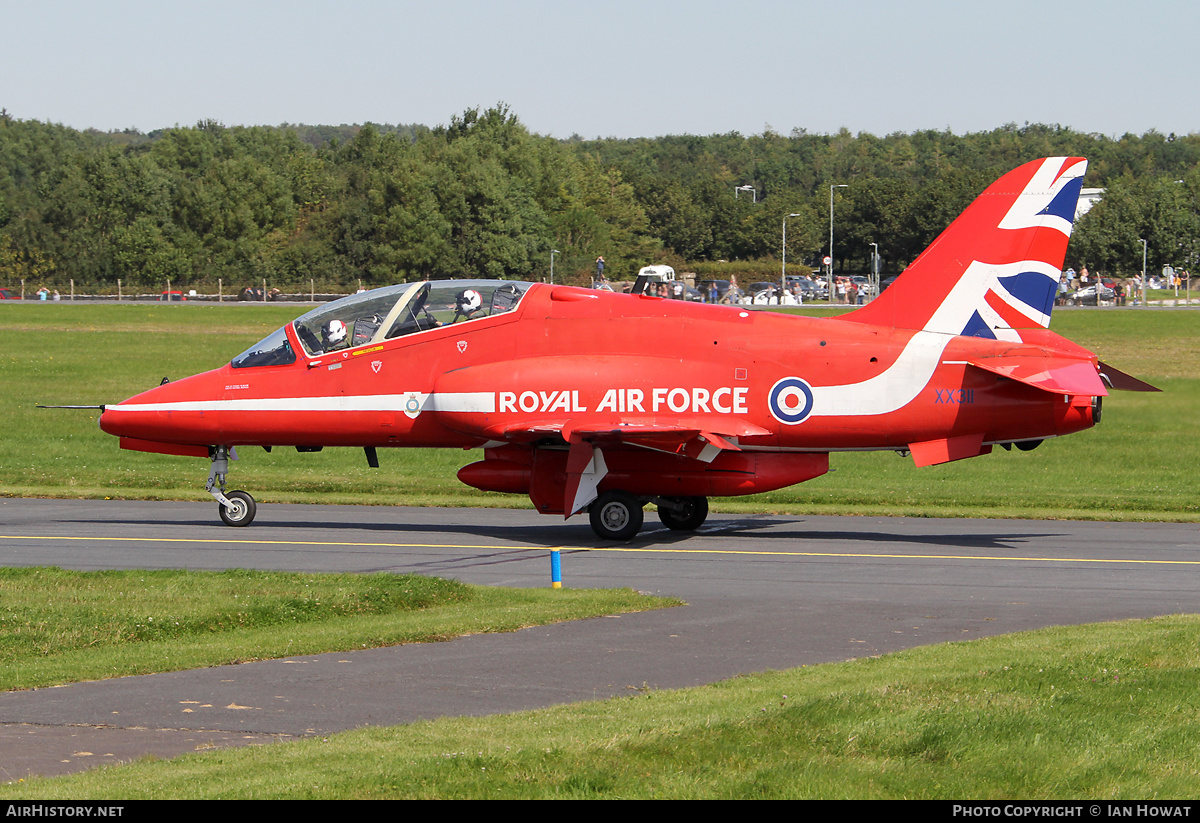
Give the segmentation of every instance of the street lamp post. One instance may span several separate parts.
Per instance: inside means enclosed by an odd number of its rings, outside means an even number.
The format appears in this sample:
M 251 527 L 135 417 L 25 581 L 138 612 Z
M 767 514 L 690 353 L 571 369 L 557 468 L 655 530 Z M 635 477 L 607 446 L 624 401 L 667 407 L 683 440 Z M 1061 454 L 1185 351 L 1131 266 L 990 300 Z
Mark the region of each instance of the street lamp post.
M 782 256 L 781 290 L 780 302 L 782 305 L 782 295 L 787 292 L 786 281 L 786 231 L 787 219 L 791 217 L 800 216 L 800 213 L 791 213 L 784 217 L 782 225 Z
M 553 285 L 554 281 L 554 255 L 561 252 L 558 250 L 553 250 L 552 248 L 550 255 L 550 284 Z
M 752 195 L 752 203 L 756 203 L 756 190 L 753 185 L 747 184 L 735 187 L 735 199 L 738 199 L 738 195 L 740 192 L 749 191 Z
M 878 248 L 877 242 L 868 242 L 873 250 L 870 267 L 871 271 L 872 298 L 880 294 L 880 278 Z
M 831 304 L 835 294 L 833 285 L 832 268 L 834 261 L 834 189 L 848 187 L 848 184 L 830 184 L 830 228 L 829 255 L 830 261 L 828 265 L 827 279 L 828 285 L 828 299 Z
M 1143 262 L 1141 276 L 1141 282 L 1142 300 L 1141 304 L 1144 309 L 1148 304 L 1147 277 L 1146 278 L 1147 242 L 1145 239 L 1138 238 L 1143 247 Z M 1099 294 L 1099 286 L 1097 286 L 1097 294 Z

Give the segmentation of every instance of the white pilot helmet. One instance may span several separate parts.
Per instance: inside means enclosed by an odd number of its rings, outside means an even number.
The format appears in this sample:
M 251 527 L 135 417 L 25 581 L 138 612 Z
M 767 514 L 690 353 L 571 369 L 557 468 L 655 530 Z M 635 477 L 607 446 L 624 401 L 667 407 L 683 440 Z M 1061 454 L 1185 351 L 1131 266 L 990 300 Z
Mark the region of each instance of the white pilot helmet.
M 325 328 L 325 336 L 328 343 L 338 343 L 344 340 L 347 335 L 347 327 L 344 322 L 335 319 L 329 322 Z
M 482 295 L 477 291 L 473 289 L 466 289 L 458 295 L 457 303 L 459 310 L 466 314 L 477 310 L 482 306 Z

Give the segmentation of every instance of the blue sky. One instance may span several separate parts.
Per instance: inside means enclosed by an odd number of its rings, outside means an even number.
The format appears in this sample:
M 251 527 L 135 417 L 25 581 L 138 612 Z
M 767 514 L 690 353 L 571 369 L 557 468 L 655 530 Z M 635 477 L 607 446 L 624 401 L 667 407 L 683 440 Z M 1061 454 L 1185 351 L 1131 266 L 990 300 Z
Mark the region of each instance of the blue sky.
M 1199 2 L 993 1 L 825 2 L 561 0 L 397 2 L 269 2 L 0 0 L 0 105 L 14 117 L 105 129 L 135 127 L 144 131 L 207 119 L 233 124 L 444 123 L 467 108 L 505 102 L 530 130 L 559 137 L 622 137 L 726 133 L 866 131 L 878 135 L 927 129 L 969 132 L 1028 122 L 1054 123 L 1105 135 L 1200 132 Z

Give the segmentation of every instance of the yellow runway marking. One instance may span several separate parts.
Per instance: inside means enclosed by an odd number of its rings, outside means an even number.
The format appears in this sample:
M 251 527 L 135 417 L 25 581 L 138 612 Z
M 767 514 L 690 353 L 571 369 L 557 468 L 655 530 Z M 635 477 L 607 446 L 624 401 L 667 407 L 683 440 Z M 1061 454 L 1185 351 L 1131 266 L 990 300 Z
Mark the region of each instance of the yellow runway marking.
M 255 540 L 175 538 L 101 537 L 83 536 L 20 536 L 0 535 L 0 540 L 52 540 L 75 541 L 140 542 L 234 545 L 351 547 L 384 548 L 444 548 L 500 550 L 506 549 L 525 550 L 543 550 L 543 547 L 517 546 L 441 544 L 321 541 L 291 540 L 282 541 L 266 540 Z M 553 550 L 554 547 L 546 547 L 545 550 Z
M 699 555 L 718 555 L 855 559 L 957 560 L 978 560 L 1016 562 L 1166 565 L 1200 566 L 1200 560 L 1180 560 L 1158 559 L 1019 556 L 842 552 L 706 549 L 615 546 L 535 546 L 322 541 L 225 539 L 111 537 L 0 535 L 0 540 L 47 540 L 109 542 L 142 542 L 231 545 L 290 546 L 307 546 L 345 548 L 413 548 L 504 551 L 614 552 Z
M 909 554 L 881 553 L 782 551 L 716 550 L 674 549 L 658 548 L 601 547 L 596 549 L 585 548 L 581 551 L 672 552 L 695 554 L 713 554 L 787 556 L 825 558 L 857 558 L 936 560 L 987 560 L 1021 562 L 1075 563 L 1118 563 L 1162 565 L 1200 565 L 1200 560 L 1162 560 L 1156 559 L 1055 557 L 1019 556 Z

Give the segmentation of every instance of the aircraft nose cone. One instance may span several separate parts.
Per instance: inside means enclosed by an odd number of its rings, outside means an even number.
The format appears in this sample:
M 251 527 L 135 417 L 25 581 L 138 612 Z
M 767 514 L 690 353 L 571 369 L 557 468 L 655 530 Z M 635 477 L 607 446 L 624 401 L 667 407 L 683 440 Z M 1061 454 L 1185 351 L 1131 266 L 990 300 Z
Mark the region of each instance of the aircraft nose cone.
M 212 404 L 218 398 L 212 373 L 207 373 L 180 381 L 163 384 L 116 404 L 107 405 L 99 420 L 100 429 L 113 436 L 168 443 L 211 444 L 219 442 L 217 422 L 218 414 Z

